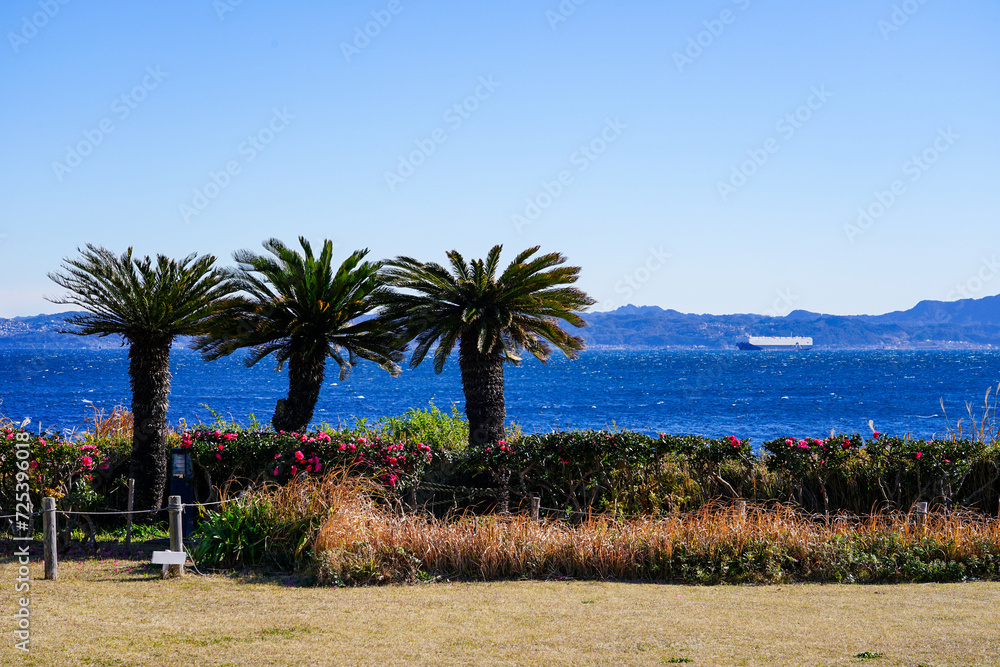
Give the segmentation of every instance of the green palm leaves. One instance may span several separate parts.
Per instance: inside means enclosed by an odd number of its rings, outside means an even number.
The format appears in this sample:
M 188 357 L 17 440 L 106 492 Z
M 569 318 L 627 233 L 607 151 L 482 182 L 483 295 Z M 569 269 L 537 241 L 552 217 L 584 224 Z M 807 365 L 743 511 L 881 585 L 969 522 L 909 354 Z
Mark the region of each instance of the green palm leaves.
M 119 334 L 132 341 L 140 337 L 171 337 L 198 334 L 213 311 L 215 302 L 232 292 L 232 288 L 221 272 L 212 268 L 216 258 L 209 255 L 198 257 L 194 253 L 179 261 L 158 255 L 155 262 L 148 257 L 134 259 L 132 247 L 119 257 L 105 248 L 88 244 L 80 259 L 64 260 L 64 273 L 50 273 L 49 278 L 70 292 L 65 298 L 49 299 L 56 304 L 72 304 L 92 313 L 71 318 L 67 322 L 80 328 L 72 333 L 101 335 Z
M 550 342 L 572 359 L 584 348 L 584 342 L 559 327 L 556 320 L 562 320 L 580 328 L 587 324 L 577 313 L 596 302 L 581 290 L 567 286 L 578 280 L 579 268 L 559 266 L 566 261 L 561 254 L 551 253 L 532 258 L 539 248 L 529 248 L 518 255 L 500 276 L 496 276 L 502 245 L 492 248 L 485 260 L 475 260 L 469 263 L 456 251 L 448 252 L 451 271 L 435 263 L 422 263 L 406 256 L 387 262 L 386 278 L 397 290 L 386 299 L 383 319 L 402 328 L 403 335 L 417 342 L 409 365 L 418 366 L 435 344 L 434 367 L 439 374 L 455 345 L 463 336 L 473 339 L 479 353 L 501 355 L 509 362 L 518 363 L 525 349 L 542 361 L 547 361 L 551 352 Z
M 339 366 L 341 379 L 345 379 L 358 358 L 371 360 L 395 376 L 400 372 L 401 343 L 395 333 L 367 316 L 387 291 L 380 274 L 381 264 L 362 261 L 368 250 L 355 251 L 336 269 L 333 264 L 333 242 L 326 240 L 318 257 L 306 239 L 300 237 L 301 253 L 287 247 L 275 238 L 262 243 L 272 256 L 260 255 L 244 250 L 233 254 L 239 266 L 226 272 L 241 294 L 226 300 L 209 324 L 208 333 L 198 339 L 197 347 L 209 361 L 245 348 L 251 350 L 245 362 L 250 367 L 269 355 L 275 356 L 279 369 L 287 362 L 289 366 L 289 394 L 284 403 L 280 403 L 272 422 L 277 430 L 304 430 L 311 418 L 323 379 L 326 359 L 331 357 Z

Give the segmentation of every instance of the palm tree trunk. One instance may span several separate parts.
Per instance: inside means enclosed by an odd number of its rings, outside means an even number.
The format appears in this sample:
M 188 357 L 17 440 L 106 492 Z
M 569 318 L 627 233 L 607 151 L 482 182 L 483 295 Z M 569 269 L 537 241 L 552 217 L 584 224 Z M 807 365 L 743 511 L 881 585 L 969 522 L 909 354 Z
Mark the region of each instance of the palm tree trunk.
M 295 354 L 289 360 L 289 389 L 287 398 L 279 400 L 272 418 L 272 424 L 276 431 L 297 432 L 305 431 L 313 417 L 315 406 L 318 400 L 325 373 L 325 356 L 304 359 Z
M 469 423 L 469 445 L 493 445 L 506 438 L 504 423 L 506 418 L 504 392 L 504 358 L 497 354 L 482 353 L 478 350 L 476 336 L 462 336 L 460 343 L 460 364 L 464 394 L 466 399 L 465 413 Z
M 130 365 L 129 370 L 132 393 L 133 433 L 130 467 L 130 476 L 136 480 L 135 506 L 138 510 L 159 508 L 163 498 L 167 474 L 167 461 L 166 444 L 167 426 L 166 421 L 171 378 L 169 360 L 172 337 L 159 335 L 140 339 L 132 339 L 129 354 Z

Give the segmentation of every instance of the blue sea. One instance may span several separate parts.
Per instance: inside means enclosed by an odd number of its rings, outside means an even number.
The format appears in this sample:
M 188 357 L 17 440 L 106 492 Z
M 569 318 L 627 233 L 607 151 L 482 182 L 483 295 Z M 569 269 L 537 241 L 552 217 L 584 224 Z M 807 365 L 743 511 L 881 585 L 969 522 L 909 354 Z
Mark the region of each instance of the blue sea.
M 832 432 L 869 434 L 869 419 L 880 432 L 925 438 L 946 434 L 961 416 L 968 425 L 966 402 L 980 415 L 986 391 L 1000 383 L 1000 351 L 831 351 L 815 350 L 807 352 L 673 351 L 589 351 L 573 362 L 561 356 L 544 365 L 531 358 L 518 367 L 506 367 L 507 418 L 529 432 L 576 428 L 615 428 L 667 433 L 751 437 L 755 443 L 782 436 L 821 437 Z M 109 412 L 114 406 L 130 404 L 127 350 L 92 350 L 0 351 L 0 415 L 18 421 L 30 416 L 33 429 L 78 430 L 96 407 Z M 206 407 L 246 424 L 251 413 L 266 423 L 287 388 L 287 379 L 267 360 L 248 370 L 237 356 L 206 364 L 191 350 L 173 350 L 169 421 L 212 422 Z M 442 375 L 435 375 L 429 362 L 394 379 L 372 363 L 363 362 L 342 382 L 331 362 L 314 418 L 335 425 L 353 425 L 358 417 L 373 421 L 433 403 L 444 410 L 464 404 L 457 361 L 452 358 Z

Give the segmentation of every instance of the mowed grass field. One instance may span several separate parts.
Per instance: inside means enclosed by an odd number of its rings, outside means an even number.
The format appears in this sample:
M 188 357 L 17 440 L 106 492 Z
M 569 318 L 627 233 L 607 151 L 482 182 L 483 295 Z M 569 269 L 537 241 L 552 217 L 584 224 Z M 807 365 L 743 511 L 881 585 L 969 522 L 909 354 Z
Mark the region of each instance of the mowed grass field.
M 16 566 L 7 555 L 0 559 L 0 599 L 3 605 L 1 664 L 43 666 L 82 665 L 635 665 L 995 665 L 1000 663 L 1000 582 L 874 586 L 846 585 L 718 586 L 708 587 L 583 581 L 452 583 L 356 588 L 303 588 L 290 578 L 259 579 L 218 575 L 164 580 L 144 560 L 63 560 L 57 582 L 43 581 L 41 563 L 33 563 L 31 587 L 32 637 L 30 655 L 13 650 Z

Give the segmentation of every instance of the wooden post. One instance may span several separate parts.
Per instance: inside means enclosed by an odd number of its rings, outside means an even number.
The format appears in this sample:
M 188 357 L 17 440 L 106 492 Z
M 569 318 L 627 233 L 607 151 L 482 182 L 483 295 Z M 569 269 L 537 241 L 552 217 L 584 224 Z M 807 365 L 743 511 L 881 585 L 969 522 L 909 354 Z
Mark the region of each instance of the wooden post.
M 57 528 L 55 499 L 51 497 L 45 497 L 42 502 L 43 514 L 44 568 L 44 579 L 49 580 L 57 580 L 58 570 L 57 537 Z
M 916 502 L 915 508 L 915 512 L 918 516 L 922 527 L 925 526 L 928 510 L 928 502 Z
M 180 495 L 169 496 L 168 510 L 169 514 L 169 526 L 170 550 L 174 552 L 184 552 L 184 546 L 183 546 L 182 501 Z M 170 576 L 179 576 L 183 574 L 183 565 L 172 564 L 168 567 Z
M 540 517 L 540 497 L 533 495 L 530 497 L 531 505 L 532 519 L 535 521 L 539 521 Z
M 127 509 L 128 513 L 127 518 L 126 536 L 125 543 L 126 551 L 131 552 L 132 527 L 133 523 L 134 492 L 135 480 L 132 478 L 128 478 L 128 490 Z

